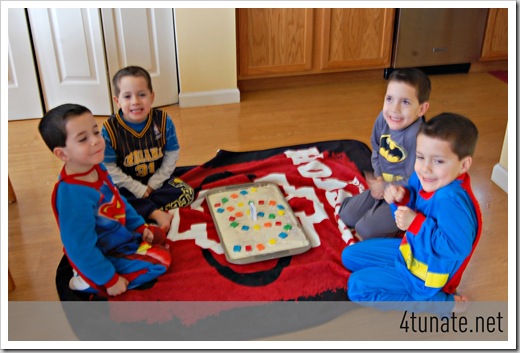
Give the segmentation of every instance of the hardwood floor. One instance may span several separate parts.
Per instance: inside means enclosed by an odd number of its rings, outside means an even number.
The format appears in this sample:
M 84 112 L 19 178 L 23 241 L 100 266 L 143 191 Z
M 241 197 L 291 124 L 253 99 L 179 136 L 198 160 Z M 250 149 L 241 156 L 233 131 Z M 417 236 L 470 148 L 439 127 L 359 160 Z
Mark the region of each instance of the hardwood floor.
M 240 104 L 194 108 L 164 107 L 175 123 L 181 148 L 179 165 L 198 165 L 212 158 L 219 149 L 243 151 L 337 139 L 356 139 L 368 144 L 372 125 L 382 106 L 386 83 L 382 77 L 354 77 L 311 85 L 265 90 L 242 91 Z M 471 171 L 472 183 L 483 212 L 483 231 L 480 243 L 458 289 L 473 300 L 484 301 L 506 301 L 508 297 L 508 195 L 490 180 L 493 167 L 499 161 L 508 119 L 508 85 L 487 73 L 472 73 L 431 76 L 432 86 L 431 105 L 426 117 L 431 117 L 443 111 L 452 111 L 471 117 L 481 132 Z M 37 131 L 38 119 L 8 122 L 8 172 L 18 201 L 8 205 L 8 264 L 17 287 L 7 297 L 13 301 L 58 301 L 55 284 L 55 271 L 63 253 L 56 224 L 50 204 L 51 192 L 61 165 L 44 144 Z M 107 117 L 97 117 L 100 124 Z

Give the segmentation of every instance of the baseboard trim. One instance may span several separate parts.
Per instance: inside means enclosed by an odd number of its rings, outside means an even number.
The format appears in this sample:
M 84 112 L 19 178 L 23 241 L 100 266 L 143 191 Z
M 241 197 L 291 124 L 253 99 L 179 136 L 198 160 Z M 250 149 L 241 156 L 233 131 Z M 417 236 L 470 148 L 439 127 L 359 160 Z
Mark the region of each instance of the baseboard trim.
M 491 180 L 503 190 L 507 193 L 508 191 L 508 171 L 499 164 L 496 164 L 493 169 L 492 173 Z
M 208 91 L 197 92 L 189 93 L 179 93 L 179 105 L 181 108 L 194 107 L 207 106 L 229 104 L 236 103 L 240 103 L 240 92 L 238 88 L 231 89 Z

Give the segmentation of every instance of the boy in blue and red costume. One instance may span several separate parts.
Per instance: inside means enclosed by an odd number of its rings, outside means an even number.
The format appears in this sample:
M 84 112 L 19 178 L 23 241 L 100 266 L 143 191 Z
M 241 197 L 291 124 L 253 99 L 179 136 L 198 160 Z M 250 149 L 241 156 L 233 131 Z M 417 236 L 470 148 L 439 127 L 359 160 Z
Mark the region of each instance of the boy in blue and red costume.
M 53 192 L 52 203 L 65 253 L 74 270 L 74 274 L 69 283 L 71 289 L 91 293 L 99 293 L 112 296 L 117 295 L 155 279 L 167 270 L 171 261 L 169 251 L 162 244 L 166 237 L 164 231 L 157 227 L 147 225 L 144 220 L 120 194 L 102 164 L 104 156 L 105 144 L 94 118 L 88 108 L 74 104 L 64 104 L 49 111 L 39 123 L 40 134 L 48 147 L 64 164 Z
M 392 207 L 397 227 L 406 232 L 402 239 L 372 239 L 352 245 L 344 249 L 341 259 L 346 268 L 352 271 L 347 286 L 348 297 L 353 301 L 368 302 L 445 302 L 454 312 L 463 310 L 467 303 L 467 297 L 456 294 L 457 286 L 479 240 L 482 225 L 480 208 L 471 189 L 469 171 L 479 132 L 469 119 L 453 113 L 443 113 L 433 118 L 421 126 L 417 136 L 415 171 L 406 187 L 395 185 L 388 185 L 383 196 Z

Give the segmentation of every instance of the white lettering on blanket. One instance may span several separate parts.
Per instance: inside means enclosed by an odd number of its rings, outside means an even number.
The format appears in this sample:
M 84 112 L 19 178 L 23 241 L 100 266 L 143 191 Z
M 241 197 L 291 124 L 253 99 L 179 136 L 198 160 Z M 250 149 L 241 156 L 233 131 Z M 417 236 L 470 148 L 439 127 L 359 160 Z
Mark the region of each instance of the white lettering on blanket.
M 320 238 L 315 226 L 321 222 L 329 218 L 324 205 L 317 194 L 317 190 L 323 190 L 326 201 L 335 212 L 336 216 L 343 199 L 353 195 L 345 189 L 348 184 L 356 186 L 361 193 L 365 188 L 355 176 L 352 180 L 345 181 L 332 177 L 333 172 L 325 163 L 324 156 L 315 148 L 297 150 L 288 150 L 284 152 L 285 156 L 292 161 L 293 165 L 297 166 L 298 173 L 303 177 L 311 179 L 315 187 L 291 185 L 284 173 L 272 173 L 256 179 L 255 182 L 272 182 L 277 184 L 284 190 L 288 202 L 294 198 L 303 198 L 313 203 L 314 214 L 308 214 L 301 212 L 295 212 L 313 247 L 320 246 Z M 223 249 L 220 243 L 208 238 L 207 229 L 207 223 L 192 224 L 189 230 L 179 233 L 180 217 L 178 208 L 168 211 L 174 215 L 168 238 L 173 241 L 193 239 L 200 248 L 210 249 L 218 254 L 223 254 Z M 203 204 L 207 190 L 201 190 L 197 197 L 189 207 L 194 210 L 204 213 Z M 353 236 L 345 225 L 336 218 L 338 228 L 345 243 L 349 243 Z

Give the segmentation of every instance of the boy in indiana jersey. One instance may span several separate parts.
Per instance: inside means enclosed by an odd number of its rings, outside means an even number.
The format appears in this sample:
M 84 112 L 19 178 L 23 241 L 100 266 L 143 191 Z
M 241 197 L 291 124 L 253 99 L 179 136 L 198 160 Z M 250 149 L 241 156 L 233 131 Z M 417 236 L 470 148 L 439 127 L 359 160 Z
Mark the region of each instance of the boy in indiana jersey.
M 118 71 L 113 77 L 114 99 L 120 110 L 103 123 L 102 134 L 106 142 L 104 165 L 121 192 L 143 218 L 158 224 L 161 229 L 168 232 L 173 217 L 168 211 L 174 208 L 188 206 L 194 199 L 194 190 L 181 180 L 172 176 L 179 156 L 179 145 L 174 124 L 166 112 L 152 108 L 155 95 L 149 73 L 143 68 L 136 66 L 129 66 Z

